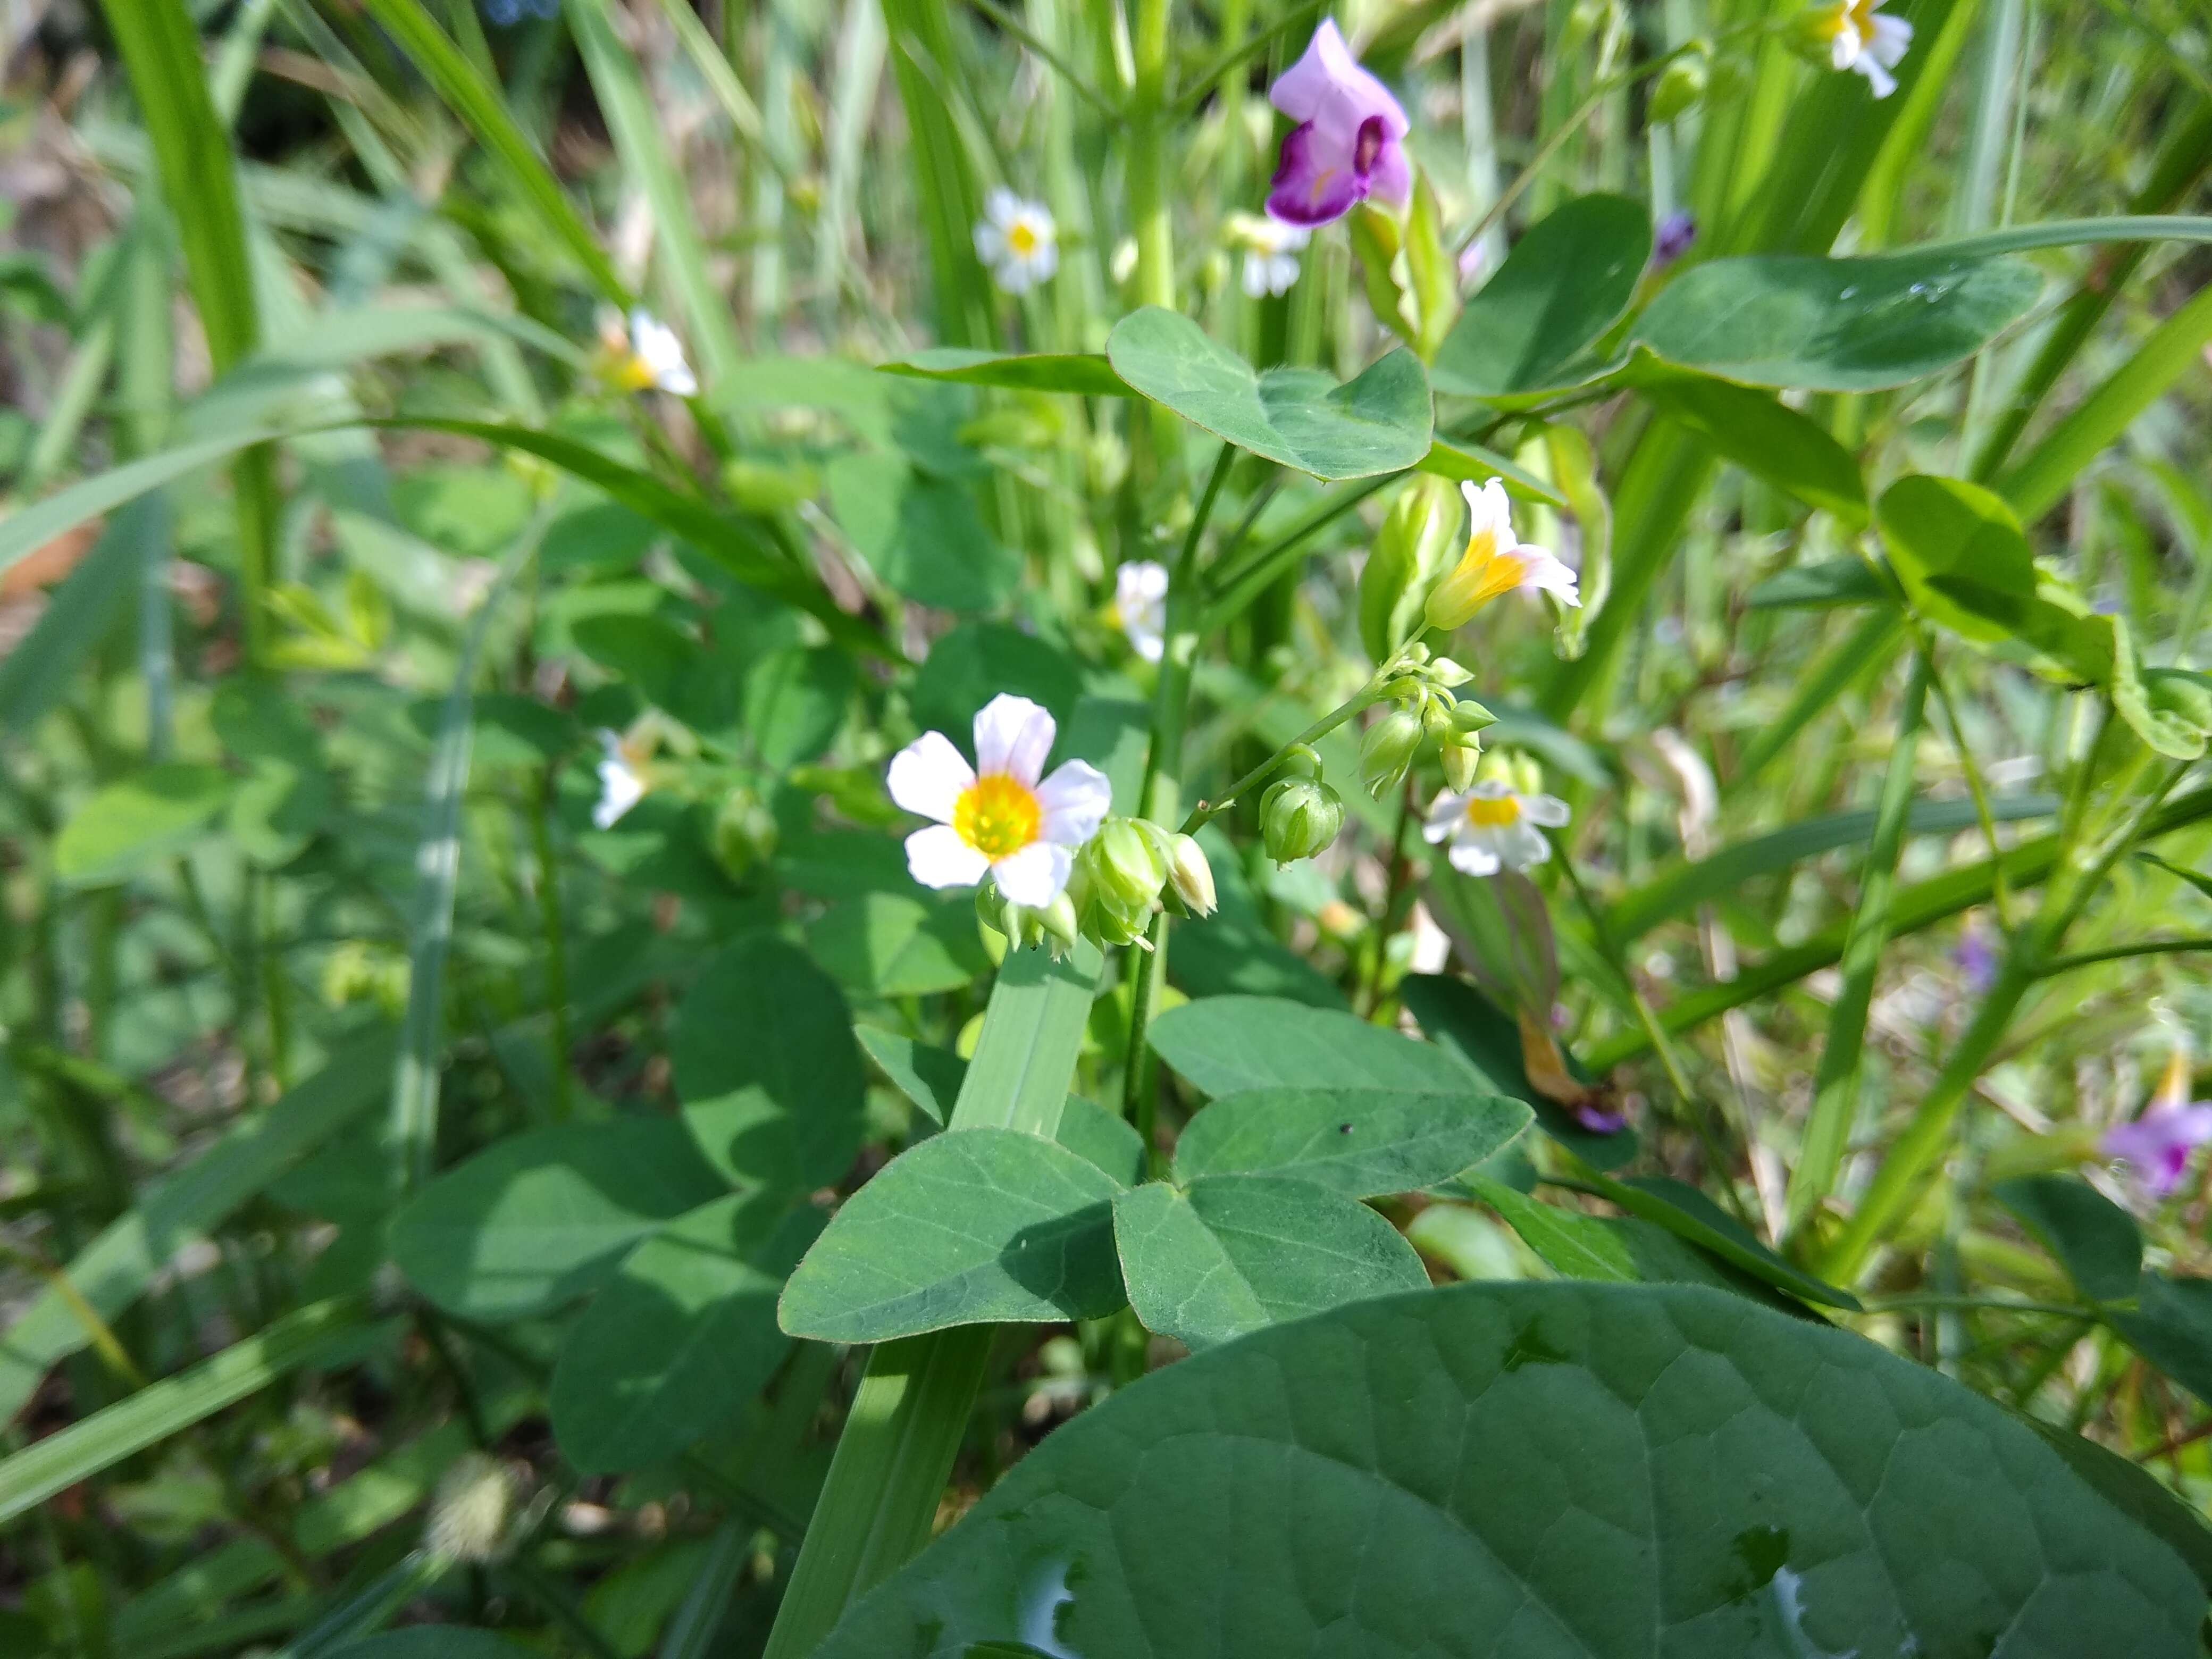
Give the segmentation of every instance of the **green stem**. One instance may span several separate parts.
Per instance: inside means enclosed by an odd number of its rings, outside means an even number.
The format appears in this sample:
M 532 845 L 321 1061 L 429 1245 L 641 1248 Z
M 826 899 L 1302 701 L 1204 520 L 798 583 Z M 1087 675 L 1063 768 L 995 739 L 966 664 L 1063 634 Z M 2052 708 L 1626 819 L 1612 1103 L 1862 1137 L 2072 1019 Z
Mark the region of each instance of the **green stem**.
M 1797 1166 L 1788 1187 L 1785 1229 L 1794 1236 L 1819 1209 L 1832 1189 L 1859 1105 L 1865 1034 L 1877 968 L 1889 937 L 1891 902 L 1913 792 L 1918 743 L 1931 677 L 1931 659 L 1924 646 L 1914 654 L 1861 883 L 1861 894 L 1844 950 L 1841 988 L 1832 1008 L 1815 1080 L 1814 1097 Z M 2000 850 L 1991 840 L 1993 860 Z
M 1385 683 L 1399 666 L 1395 659 L 1353 697 L 1320 719 L 1234 782 L 1216 799 L 1199 802 L 1181 824 L 1182 834 L 1195 834 L 1204 824 L 1229 808 L 1242 795 L 1264 780 L 1297 749 L 1314 744 L 1381 699 Z
M 1173 821 L 1180 807 L 1183 744 L 1187 728 L 1191 679 L 1200 641 L 1198 550 L 1206 525 L 1238 451 L 1224 441 L 1209 475 L 1169 579 L 1163 652 L 1156 694 L 1152 734 L 1139 799 L 1142 814 L 1161 825 Z M 1133 974 L 1130 1030 L 1124 1068 L 1124 1112 L 1142 1134 L 1149 1158 L 1158 1158 L 1153 1133 L 1157 1108 L 1156 1077 L 1146 1043 L 1150 1017 L 1164 986 L 1170 921 L 1164 908 L 1153 918 L 1145 951 L 1131 953 L 1129 971 Z
M 2101 833 L 2086 808 L 2075 818 L 2075 832 L 2063 840 L 2054 877 L 2034 919 L 2012 935 L 1995 981 L 1954 1050 L 1884 1160 L 1846 1225 L 1823 1255 L 1819 1271 L 1834 1282 L 1847 1284 L 1917 1199 L 1923 1178 L 1948 1146 L 1955 1121 L 1975 1083 L 1996 1054 L 2022 1000 L 2035 984 L 2064 933 L 2101 884 L 2112 865 L 2141 835 L 2180 771 L 2170 770 L 2164 785 L 2129 805 L 2130 787 L 2152 758 L 2146 749 L 2113 777 L 2107 817 L 2118 820 L 2110 833 Z M 2094 766 L 2094 749 L 2084 766 Z
M 2039 970 L 2040 977 L 2051 977 L 2072 970 L 2104 963 L 2153 955 L 2212 952 L 2212 937 L 2200 937 L 2152 940 L 2062 956 L 2046 962 Z
M 1280 568 L 1310 538 L 1401 475 L 1392 473 L 1362 480 L 1351 488 L 1326 499 L 1273 544 L 1241 561 L 1231 571 L 1213 574 L 1208 581 L 1210 597 L 1201 631 L 1210 635 L 1220 631 L 1273 583 Z
M 550 1041 L 553 1074 L 554 1115 L 556 1121 L 567 1121 L 573 1109 L 570 1071 L 573 1041 L 570 1029 L 564 928 L 556 860 L 550 827 L 556 786 L 556 773 L 549 765 L 530 816 L 533 852 L 538 868 L 538 900 L 545 951 L 545 988 L 550 1025 Z

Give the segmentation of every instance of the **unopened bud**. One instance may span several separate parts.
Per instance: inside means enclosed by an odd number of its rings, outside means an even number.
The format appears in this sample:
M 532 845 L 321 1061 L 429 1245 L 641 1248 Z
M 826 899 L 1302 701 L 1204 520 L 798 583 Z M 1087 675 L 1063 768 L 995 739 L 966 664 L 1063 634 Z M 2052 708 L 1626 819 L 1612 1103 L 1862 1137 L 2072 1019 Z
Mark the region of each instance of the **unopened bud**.
M 1652 90 L 1646 119 L 1654 125 L 1669 121 L 1695 107 L 1705 95 L 1709 77 L 1707 59 L 1701 45 L 1698 49 L 1688 51 L 1673 59 L 1661 73 Z
M 1437 656 L 1426 665 L 1425 678 L 1433 684 L 1447 689 L 1455 688 L 1469 681 L 1474 678 L 1472 672 L 1449 657 Z
M 1472 786 L 1481 752 L 1479 744 L 1471 739 L 1465 742 L 1455 740 L 1446 742 L 1440 746 L 1440 756 L 1448 787 L 1454 792 L 1463 792 Z
M 1362 784 L 1377 799 L 1395 787 L 1405 775 L 1425 734 L 1423 717 L 1410 708 L 1396 707 L 1370 727 L 1363 741 L 1360 756 Z
M 1450 713 L 1450 724 L 1456 732 L 1471 735 L 1495 725 L 1497 717 L 1484 706 L 1470 699 L 1457 699 Z
M 423 1543 L 430 1555 L 450 1561 L 483 1564 L 497 1559 L 504 1544 L 518 1495 L 513 1474 L 501 1461 L 482 1452 L 469 1452 L 456 1460 L 440 1480 L 432 1499 Z
M 1158 897 L 1167 878 L 1166 860 L 1146 831 L 1151 827 L 1126 817 L 1108 818 L 1078 856 L 1087 864 L 1091 879 L 1104 899 L 1122 908 L 1147 908 Z
M 1217 894 L 1212 873 L 1205 853 L 1194 837 L 1178 833 L 1170 840 L 1169 880 L 1176 897 L 1192 915 L 1202 917 L 1210 915 L 1217 907 Z
M 1279 866 L 1316 854 L 1332 844 L 1341 827 L 1344 805 L 1334 790 L 1319 779 L 1290 778 L 1277 781 L 1263 796 L 1261 810 L 1261 840 L 1267 854 Z
M 1065 955 L 1079 939 L 1079 930 L 1076 909 L 1070 896 L 1064 889 L 1048 907 L 1030 913 L 1036 918 L 1042 941 L 1057 957 Z
M 779 833 L 774 814 L 749 789 L 733 788 L 718 808 L 712 827 L 710 845 L 716 860 L 734 882 L 742 884 L 774 854 Z

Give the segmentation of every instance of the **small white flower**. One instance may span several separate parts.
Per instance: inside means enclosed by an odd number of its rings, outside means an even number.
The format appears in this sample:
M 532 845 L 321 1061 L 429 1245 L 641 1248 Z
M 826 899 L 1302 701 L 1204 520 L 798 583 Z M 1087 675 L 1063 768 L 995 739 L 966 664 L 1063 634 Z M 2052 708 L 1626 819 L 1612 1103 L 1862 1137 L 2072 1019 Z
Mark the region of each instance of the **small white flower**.
M 677 333 L 641 307 L 633 309 L 626 321 L 610 307 L 600 313 L 600 330 L 607 374 L 618 386 L 631 392 L 655 389 L 684 398 L 696 395 L 699 388 Z
M 610 830 L 647 793 L 647 786 L 635 768 L 617 732 L 602 728 L 599 732 L 604 753 L 598 768 L 601 794 L 592 811 L 592 821 L 597 830 Z
M 973 724 L 976 764 L 972 768 L 943 732 L 929 732 L 892 757 L 888 774 L 889 793 L 901 808 L 935 821 L 907 838 L 909 873 L 922 884 L 936 889 L 977 884 L 988 872 L 1006 902 L 1042 910 L 1059 897 L 1067 884 L 1074 850 L 1091 838 L 1111 807 L 1111 788 L 1104 775 L 1085 762 L 1071 759 L 1039 781 L 1056 733 L 1055 721 L 1044 708 L 1025 698 L 1001 693 L 979 711 Z
M 1548 592 L 1567 606 L 1580 606 L 1576 572 L 1547 550 L 1519 543 L 1512 523 L 1510 504 L 1500 481 L 1493 477 L 1479 489 L 1470 481 L 1461 486 L 1471 514 L 1469 542 L 1457 565 L 1440 580 L 1425 602 L 1428 625 L 1448 632 L 1459 628 L 1492 599 L 1510 592 Z
M 1454 868 L 1471 876 L 1492 876 L 1502 869 L 1520 870 L 1549 860 L 1551 846 L 1537 826 L 1559 827 L 1568 823 L 1571 811 L 1564 801 L 1547 794 L 1523 794 L 1498 781 L 1486 779 L 1465 792 L 1440 793 L 1430 810 L 1423 834 L 1431 845 L 1449 842 L 1448 859 Z
M 1885 99 L 1896 90 L 1897 82 L 1890 73 L 1905 58 L 1913 36 L 1912 24 L 1904 20 L 1877 14 L 1884 0 L 1834 0 L 1814 15 L 1813 26 L 1815 35 L 1828 41 L 1832 67 L 1840 71 L 1855 71 L 1868 78 L 1875 99 Z
M 1152 560 L 1124 562 L 1117 568 L 1113 613 L 1137 654 L 1148 662 L 1159 662 L 1164 653 L 1166 596 L 1170 575 L 1164 566 Z
M 1310 229 L 1267 216 L 1232 214 L 1227 226 L 1231 241 L 1244 249 L 1242 273 L 1243 290 L 1252 298 L 1283 295 L 1296 283 L 1299 270 L 1298 253 L 1306 247 L 1311 238 Z
M 1021 295 L 1052 276 L 1057 269 L 1057 232 L 1054 219 L 1045 205 L 1024 199 L 1004 187 L 993 189 L 986 201 L 985 218 L 974 228 L 974 243 L 978 258 L 989 266 L 999 286 L 1010 294 Z

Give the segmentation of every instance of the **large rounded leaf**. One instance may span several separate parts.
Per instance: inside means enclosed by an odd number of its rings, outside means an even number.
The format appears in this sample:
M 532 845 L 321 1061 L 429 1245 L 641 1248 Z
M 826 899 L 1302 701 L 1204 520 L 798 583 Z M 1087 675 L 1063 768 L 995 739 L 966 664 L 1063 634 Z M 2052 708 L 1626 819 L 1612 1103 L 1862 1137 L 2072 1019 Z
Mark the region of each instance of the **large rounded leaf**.
M 710 1158 L 734 1183 L 795 1194 L 836 1182 L 859 1151 L 866 1085 L 865 1069 L 844 1000 L 834 981 L 799 950 L 764 932 L 739 939 L 708 965 L 686 996 L 672 1045 L 675 1079 L 687 1122 Z
M 393 1260 L 422 1294 L 457 1316 L 488 1322 L 514 1320 L 546 1312 L 596 1286 L 622 1254 L 662 1224 L 721 1194 L 727 1188 L 684 1125 L 665 1116 L 630 1116 L 606 1122 L 549 1127 L 504 1139 L 427 1184 L 392 1219 L 390 1245 Z
M 1114 1231 L 1130 1304 L 1146 1328 L 1198 1348 L 1353 1301 L 1423 1286 L 1428 1280 L 1417 1253 L 1386 1219 L 1367 1206 L 1305 1181 L 1273 1176 L 1229 1175 L 1203 1177 L 1183 1188 L 1153 1182 L 1121 1194 L 1113 1203 Z
M 1148 306 L 1123 319 L 1109 336 L 1108 354 L 1114 368 L 1130 386 L 1231 444 L 1327 480 L 1398 471 L 1422 462 L 1431 447 L 1432 412 L 1427 380 L 1412 353 L 1395 350 L 1342 386 L 1316 368 L 1276 368 L 1262 373 L 1206 334 L 1194 321 L 1159 307 Z
M 590 1473 L 638 1468 L 672 1456 L 727 1419 L 737 1406 L 765 1384 L 789 1346 L 776 1319 L 775 1304 L 785 1279 L 823 1223 L 819 1210 L 787 1208 L 780 1194 L 732 1194 L 690 1212 L 635 1247 L 568 1333 L 553 1373 L 550 1399 L 551 1421 L 564 1453 L 579 1469 Z
M 1939 253 L 1840 259 L 1774 255 L 1720 259 L 1693 267 L 1674 280 L 1638 319 L 1632 335 L 1666 360 L 1736 381 L 1762 386 L 1845 392 L 1892 387 L 1927 377 L 1973 354 L 2027 313 L 2041 289 L 2041 278 L 2032 268 L 2011 260 L 1972 261 Z
M 853 1609 L 817 1659 L 952 1658 L 970 1643 L 1019 1638 L 1048 1653 L 1209 1659 L 1422 1654 L 1486 1659 L 1998 1659 L 2194 1656 L 2206 1595 L 2179 1556 L 2087 1485 L 2027 1426 L 1948 1379 L 1858 1339 L 1702 1288 L 1479 1283 L 1364 1304 L 1250 1337 L 1164 1370 L 1059 1430 L 937 1543 Z
M 1528 231 L 1482 289 L 1469 300 L 1437 353 L 1431 374 L 1438 391 L 1507 403 L 1588 381 L 1607 367 L 1590 350 L 1628 308 L 1651 252 L 1649 212 L 1643 205 L 1620 196 L 1595 194 L 1571 200 Z

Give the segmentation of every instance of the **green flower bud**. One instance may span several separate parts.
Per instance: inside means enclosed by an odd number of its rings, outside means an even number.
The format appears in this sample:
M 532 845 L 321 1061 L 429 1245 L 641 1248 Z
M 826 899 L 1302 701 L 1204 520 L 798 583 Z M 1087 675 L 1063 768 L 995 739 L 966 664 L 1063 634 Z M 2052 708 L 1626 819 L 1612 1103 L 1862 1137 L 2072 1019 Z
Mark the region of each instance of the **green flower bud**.
M 1127 817 L 1109 817 L 1078 854 L 1103 899 L 1125 910 L 1146 910 L 1158 897 L 1168 875 L 1165 856 L 1147 832 L 1152 827 Z
M 1474 734 L 1495 724 L 1497 717 L 1484 706 L 1470 699 L 1457 699 L 1450 713 L 1450 723 L 1455 732 L 1464 734 Z
M 1042 942 L 1055 957 L 1064 956 L 1079 940 L 1080 933 L 1076 908 L 1068 893 L 1064 890 L 1047 908 L 1028 913 L 1034 917 Z
M 1289 778 L 1277 781 L 1264 794 L 1260 811 L 1264 851 L 1279 866 L 1314 855 L 1331 846 L 1341 827 L 1344 805 L 1334 790 L 1318 779 Z
M 1395 708 L 1369 728 L 1362 743 L 1360 757 L 1362 782 L 1370 794 L 1378 799 L 1395 787 L 1406 775 L 1425 734 L 1423 717 L 1409 708 Z
M 1653 88 L 1647 112 L 1647 120 L 1654 125 L 1668 122 L 1695 107 L 1704 99 L 1709 82 L 1709 67 L 1702 46 L 1674 58 L 1660 75 Z
M 1436 686 L 1445 689 L 1455 688 L 1470 681 L 1474 678 L 1471 672 L 1448 657 L 1438 656 L 1426 665 L 1425 678 Z
M 1455 738 L 1440 744 L 1440 755 L 1448 787 L 1455 792 L 1464 791 L 1472 786 L 1481 751 L 1479 743 L 1471 739 L 1462 741 Z
M 1211 914 L 1217 907 L 1217 895 L 1213 877 L 1206 856 L 1194 837 L 1178 833 L 1170 839 L 1169 879 L 1172 891 L 1185 909 L 1193 915 L 1202 917 Z
M 1128 906 L 1117 902 L 1102 888 L 1091 865 L 1079 859 L 1066 896 L 1072 901 L 1079 933 L 1105 947 L 1137 945 L 1145 939 L 1152 909 L 1151 905 Z
M 733 882 L 742 884 L 774 854 L 779 831 L 773 814 L 749 789 L 733 788 L 718 807 L 712 828 L 710 845 L 717 862 Z

